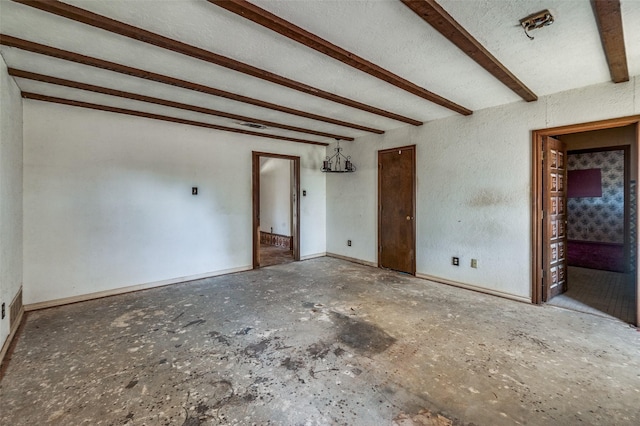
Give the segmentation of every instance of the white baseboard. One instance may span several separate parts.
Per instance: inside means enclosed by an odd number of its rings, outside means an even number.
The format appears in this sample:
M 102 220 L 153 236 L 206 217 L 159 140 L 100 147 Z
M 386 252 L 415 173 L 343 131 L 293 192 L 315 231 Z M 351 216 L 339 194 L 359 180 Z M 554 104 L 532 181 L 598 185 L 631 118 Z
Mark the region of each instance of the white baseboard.
M 328 254 L 325 252 L 321 252 L 323 253 L 318 253 L 309 255 L 301 256 L 300 259 L 301 261 L 306 260 L 322 257 L 324 257 Z
M 21 324 L 24 317 L 25 310 L 24 305 L 20 310 L 18 315 L 18 319 L 14 322 L 8 335 L 0 351 L 0 364 L 1 366 L 12 342 Z
M 326 256 L 335 258 L 355 263 L 364 265 L 378 268 L 378 264 L 374 262 L 371 262 L 355 258 L 350 257 L 328 252 Z
M 80 295 L 23 305 L 26 311 L 31 311 L 90 300 L 100 298 L 126 293 L 180 283 L 223 275 L 251 270 L 253 269 L 251 265 L 194 275 L 147 283 L 108 290 Z
M 531 299 L 526 297 L 521 296 L 495 290 L 493 290 L 469 284 L 454 281 L 429 275 L 425 274 L 417 273 L 416 277 L 427 280 L 439 283 L 445 284 L 470 290 L 483 293 L 500 297 L 512 300 L 527 303 L 532 303 Z

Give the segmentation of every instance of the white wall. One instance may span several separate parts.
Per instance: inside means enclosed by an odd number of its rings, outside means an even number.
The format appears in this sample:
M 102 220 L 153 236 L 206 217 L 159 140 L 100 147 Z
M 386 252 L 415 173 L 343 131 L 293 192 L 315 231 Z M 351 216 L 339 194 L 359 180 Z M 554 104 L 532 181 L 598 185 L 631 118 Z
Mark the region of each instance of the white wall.
M 292 195 L 291 181 L 292 165 L 292 161 L 285 159 L 262 157 L 260 168 L 260 223 L 261 231 L 266 232 L 271 232 L 282 235 L 291 236 L 292 205 L 291 201 Z
M 24 297 L 27 304 L 155 282 L 250 267 L 251 261 L 251 150 L 301 156 L 301 189 L 308 192 L 301 200 L 301 257 L 329 252 L 377 263 L 377 149 L 417 144 L 417 272 L 523 298 L 531 297 L 531 130 L 630 115 L 640 113 L 640 78 L 627 83 L 599 85 L 545 97 L 534 103 L 522 102 L 475 112 L 472 117 L 454 117 L 363 138 L 344 144 L 345 153 L 352 156 L 359 171 L 351 174 L 322 174 L 318 167 L 327 152 L 321 147 L 279 142 L 107 113 L 25 100 L 24 104 Z M 461 257 L 460 268 L 449 265 L 453 255 Z M 470 258 L 479 258 L 479 269 L 469 268 Z M 191 186 L 199 186 L 200 196 L 191 196 Z
M 12 78 L 7 73 L 7 68 L 4 61 L 0 56 L 0 303 L 5 303 L 6 309 L 6 317 L 0 321 L 0 348 L 4 344 L 10 332 L 9 317 L 9 306 L 22 285 L 22 190 L 23 166 L 22 101 L 19 90 Z
M 327 252 L 377 263 L 377 150 L 408 145 L 417 145 L 417 273 L 469 285 L 519 298 L 531 298 L 531 205 L 532 130 L 631 115 L 640 113 L 640 78 L 634 78 L 629 82 L 616 85 L 609 83 L 552 95 L 531 103 L 521 102 L 475 112 L 471 117 L 458 116 L 430 122 L 418 127 L 406 127 L 378 135 L 368 136 L 343 145 L 346 154 L 351 155 L 357 167 L 357 173 L 327 176 Z M 460 267 L 451 266 L 451 256 L 460 256 Z M 472 257 L 478 259 L 478 269 L 469 268 Z M 352 247 L 347 247 L 346 239 L 352 239 Z
M 252 150 L 301 156 L 301 183 L 315 195 L 301 199 L 301 257 L 325 252 L 325 179 L 318 167 L 325 153 L 323 147 L 276 141 L 145 119 L 27 100 L 24 104 L 24 303 L 30 304 L 142 284 L 248 268 L 252 262 L 251 174 Z M 199 187 L 199 196 L 191 195 L 191 186 Z

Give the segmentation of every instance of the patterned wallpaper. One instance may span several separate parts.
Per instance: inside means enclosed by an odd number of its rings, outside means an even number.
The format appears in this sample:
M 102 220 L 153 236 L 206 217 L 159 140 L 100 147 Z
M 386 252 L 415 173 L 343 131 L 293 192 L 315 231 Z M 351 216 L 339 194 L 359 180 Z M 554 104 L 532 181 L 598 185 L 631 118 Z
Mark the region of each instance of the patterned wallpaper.
M 624 151 L 617 150 L 575 154 L 568 155 L 568 170 L 601 169 L 602 183 L 602 197 L 589 197 L 569 198 L 567 203 L 568 217 L 568 239 L 575 240 L 614 243 L 624 243 Z

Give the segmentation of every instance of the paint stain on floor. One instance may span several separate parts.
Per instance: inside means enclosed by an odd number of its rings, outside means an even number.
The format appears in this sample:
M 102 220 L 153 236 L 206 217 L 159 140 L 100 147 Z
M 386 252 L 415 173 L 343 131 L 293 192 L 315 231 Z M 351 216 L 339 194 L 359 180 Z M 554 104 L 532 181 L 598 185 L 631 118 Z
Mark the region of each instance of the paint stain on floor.
M 359 353 L 371 355 L 381 353 L 395 343 L 396 339 L 391 336 L 379 327 L 373 324 L 335 312 L 331 312 L 333 317 L 339 328 L 338 335 L 338 339 Z

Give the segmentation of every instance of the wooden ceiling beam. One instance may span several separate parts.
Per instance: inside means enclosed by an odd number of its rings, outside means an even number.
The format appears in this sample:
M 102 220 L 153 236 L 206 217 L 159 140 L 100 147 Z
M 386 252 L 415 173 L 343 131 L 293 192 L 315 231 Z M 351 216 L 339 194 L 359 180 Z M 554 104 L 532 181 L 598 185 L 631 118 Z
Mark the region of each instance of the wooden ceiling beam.
M 36 100 L 84 108 L 103 111 L 146 118 L 182 124 L 242 134 L 272 139 L 294 142 L 314 145 L 327 146 L 330 144 L 320 142 L 269 134 L 246 130 L 238 129 L 185 119 L 127 109 L 108 106 L 85 102 L 44 95 L 28 92 L 22 92 L 23 98 Z
M 500 62 L 460 24 L 434 0 L 400 0 L 409 8 L 477 63 L 523 99 L 529 102 L 538 100 L 537 95 L 526 86 Z
M 248 97 L 199 84 L 123 65 L 84 55 L 25 40 L 3 34 L 0 34 L 0 44 L 11 47 L 56 58 L 132 76 L 199 92 L 261 107 L 319 121 L 372 133 L 383 134 L 382 130 L 331 118 L 294 109 Z
M 629 81 L 629 76 L 626 53 L 622 22 L 620 0 L 592 0 L 593 8 L 605 54 L 606 56 L 611 77 L 613 82 L 617 83 Z
M 149 31 L 55 0 L 12 0 L 15 2 L 27 5 L 74 21 L 79 22 L 123 36 L 214 64 L 311 95 L 374 114 L 395 120 L 418 126 L 422 124 L 421 121 L 400 115 L 316 88 L 230 58 Z
M 427 90 L 369 61 L 335 45 L 326 40 L 295 25 L 247 1 L 241 0 L 207 0 L 210 2 L 229 11 L 254 22 L 330 57 L 424 99 L 464 115 L 471 115 L 472 111 L 445 98 Z
M 59 78 L 55 77 L 12 68 L 8 68 L 8 72 L 11 76 L 87 91 L 128 99 L 195 112 L 215 116 L 248 122 L 260 124 L 271 127 L 336 139 L 352 141 L 355 138 L 311 130 L 244 116 L 168 100 L 103 87 Z

